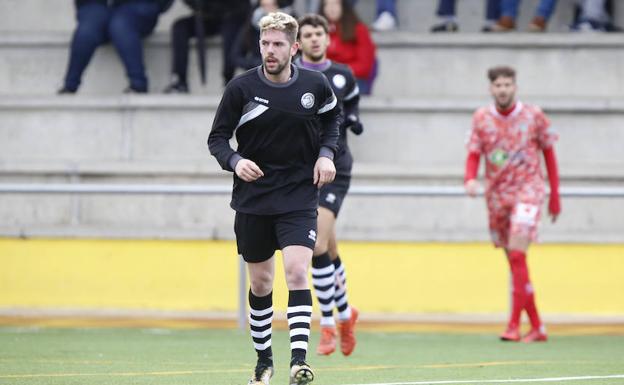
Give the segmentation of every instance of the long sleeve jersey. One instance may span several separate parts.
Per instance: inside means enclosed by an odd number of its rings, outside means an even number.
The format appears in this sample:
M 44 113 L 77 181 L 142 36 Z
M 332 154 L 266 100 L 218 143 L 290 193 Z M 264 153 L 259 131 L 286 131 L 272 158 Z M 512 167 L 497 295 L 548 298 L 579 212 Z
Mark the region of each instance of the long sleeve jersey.
M 300 57 L 295 60 L 295 65 L 304 68 L 317 70 L 323 73 L 327 78 L 338 100 L 339 105 L 341 106 L 344 118 L 343 123 L 340 127 L 340 137 L 338 143 L 339 148 L 334 159 L 337 175 L 346 176 L 350 176 L 353 160 L 348 146 L 347 135 L 348 126 L 354 121 L 359 121 L 359 103 L 360 97 L 359 90 L 354 75 L 348 66 L 328 60 L 320 64 L 313 64 L 305 62 Z
M 314 166 L 320 153 L 332 158 L 338 148 L 339 129 L 342 119 L 341 109 L 327 79 L 320 73 L 291 66 L 291 77 L 286 83 L 275 83 L 267 80 L 261 66 L 250 70 L 231 81 L 227 86 L 217 111 L 208 140 L 209 150 L 224 170 L 232 171 L 237 161 L 242 158 L 254 161 L 265 175 L 254 182 L 244 182 L 234 173 L 234 180 L 231 207 L 238 212 L 260 215 L 270 215 L 317 208 L 318 202 L 318 189 L 313 183 Z M 229 142 L 235 132 L 238 145 L 235 151 Z

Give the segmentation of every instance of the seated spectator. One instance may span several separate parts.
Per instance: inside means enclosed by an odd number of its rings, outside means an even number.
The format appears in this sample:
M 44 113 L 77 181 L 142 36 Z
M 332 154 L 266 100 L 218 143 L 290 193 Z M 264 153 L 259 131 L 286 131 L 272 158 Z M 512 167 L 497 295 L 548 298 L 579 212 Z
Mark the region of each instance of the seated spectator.
M 319 13 L 330 22 L 330 44 L 327 50 L 327 57 L 331 60 L 348 65 L 356 78 L 361 94 L 370 94 L 375 77 L 377 68 L 375 56 L 376 47 L 365 24 L 361 22 L 349 0 L 322 0 Z
M 431 32 L 437 33 L 442 32 L 457 32 L 459 29 L 456 16 L 456 0 L 439 0 L 436 14 L 442 20 L 438 23 L 431 27 Z M 501 10 L 500 9 L 500 0 L 486 0 L 486 23 L 482 30 L 484 32 L 490 32 L 493 24 L 495 24 L 500 17 Z
M 521 0 L 501 0 L 501 16 L 497 22 L 492 27 L 492 32 L 506 32 L 516 30 L 516 21 Z M 554 11 L 557 0 L 540 0 L 537 7 L 535 14 L 528 27 L 528 31 L 533 32 L 545 32 L 548 21 Z
M 146 93 L 148 89 L 148 82 L 145 71 L 143 52 L 142 39 L 152 33 L 157 23 L 160 13 L 164 12 L 171 4 L 173 0 L 76 0 L 77 18 L 78 23 L 73 35 L 70 48 L 68 65 L 63 86 L 57 93 L 62 94 L 73 94 L 78 90 L 84 72 L 95 52 L 96 48 L 110 41 L 114 46 L 122 61 L 129 81 L 129 85 L 124 92 L 131 93 Z
M 606 0 L 579 0 L 575 6 L 575 19 L 571 27 L 571 30 L 577 32 L 621 32 L 621 28 L 614 25 L 613 22 L 613 3 Z
M 262 60 L 258 43 L 260 39 L 259 22 L 261 18 L 269 13 L 278 11 L 293 15 L 292 0 L 260 0 L 259 3 L 252 13 L 249 21 L 240 31 L 231 49 L 232 61 L 237 69 L 240 68 L 246 70 L 256 67 L 262 64 Z
M 396 30 L 398 26 L 398 20 L 396 8 L 396 0 L 377 0 L 377 4 L 376 19 L 372 25 L 373 30 L 381 32 L 382 31 L 389 31 Z
M 232 60 L 231 50 L 235 39 L 248 17 L 251 7 L 249 0 L 183 0 L 194 11 L 191 15 L 180 18 L 174 22 L 171 31 L 172 57 L 172 68 L 171 83 L 165 88 L 164 93 L 189 93 L 187 70 L 188 72 L 189 45 L 190 39 L 199 36 L 209 36 L 220 34 L 222 39 L 223 59 L 223 81 L 225 85 L 234 77 L 235 66 Z

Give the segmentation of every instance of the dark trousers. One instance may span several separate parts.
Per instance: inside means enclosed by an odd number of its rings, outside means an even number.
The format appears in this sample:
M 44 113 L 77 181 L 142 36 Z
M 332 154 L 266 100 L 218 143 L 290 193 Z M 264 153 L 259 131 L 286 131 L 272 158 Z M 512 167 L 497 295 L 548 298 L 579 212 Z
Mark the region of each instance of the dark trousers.
M 438 6 L 437 15 L 442 17 L 455 16 L 456 14 L 456 0 L 439 0 Z M 501 15 L 501 0 L 486 0 L 486 20 L 497 20 Z
M 189 45 L 190 39 L 196 37 L 195 16 L 189 16 L 177 20 L 172 27 L 172 72 L 180 83 L 187 84 L 188 80 Z M 222 74 L 225 83 L 229 82 L 233 77 L 235 70 L 235 64 L 232 55 L 232 49 L 240 28 L 245 22 L 245 18 L 227 17 L 222 20 L 206 19 L 203 24 L 205 35 L 210 36 L 220 34 L 222 39 L 223 61 L 223 70 Z
M 77 11 L 78 26 L 74 32 L 70 48 L 69 60 L 64 87 L 69 90 L 74 91 L 79 87 L 83 73 L 92 58 L 97 47 L 110 41 L 114 46 L 124 65 L 131 89 L 145 93 L 149 87 L 145 71 L 142 42 L 142 38 L 150 34 L 156 25 L 160 9 L 156 2 L 146 1 L 126 2 L 116 7 L 111 7 L 95 2 L 89 2 L 80 6 Z

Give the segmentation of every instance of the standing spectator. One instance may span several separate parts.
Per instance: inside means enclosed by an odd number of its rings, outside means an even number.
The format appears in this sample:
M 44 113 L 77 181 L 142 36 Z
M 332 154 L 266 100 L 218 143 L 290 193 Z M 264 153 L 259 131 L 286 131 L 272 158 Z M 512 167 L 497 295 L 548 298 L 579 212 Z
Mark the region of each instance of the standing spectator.
M 365 24 L 361 22 L 349 0 L 323 0 L 319 12 L 323 16 L 330 22 L 330 44 L 327 50 L 327 57 L 331 60 L 348 65 L 354 73 L 361 94 L 367 95 L 371 93 L 374 80 L 376 76 L 377 68 L 375 56 L 376 47 Z
M 122 61 L 129 81 L 129 85 L 124 92 L 133 93 L 146 93 L 148 89 L 148 80 L 145 73 L 142 39 L 152 33 L 157 23 L 160 13 L 164 12 L 171 4 L 173 0 L 115 0 L 111 1 L 103 0 L 75 0 L 78 24 L 74 32 L 70 48 L 68 65 L 63 86 L 57 93 L 64 94 L 72 94 L 76 92 L 80 85 L 83 73 L 90 62 L 97 47 L 111 41 Z
M 377 0 L 377 10 L 376 12 L 377 16 L 375 20 L 372 25 L 373 30 L 381 32 L 384 31 L 389 31 L 396 30 L 398 26 L 398 18 L 396 8 L 396 0 Z
M 258 46 L 258 42 L 260 37 L 259 25 L 258 24 L 260 19 L 270 13 L 278 11 L 292 15 L 294 12 L 292 8 L 293 0 L 260 0 L 257 6 L 252 13 L 249 21 L 240 31 L 235 41 L 231 50 L 232 60 L 236 68 L 247 70 L 262 64 L 261 54 Z
M 500 338 L 505 341 L 537 342 L 547 340 L 546 330 L 540 319 L 535 301 L 534 289 L 531 283 L 526 259 L 529 246 L 537 238 L 537 229 L 545 193 L 544 179 L 540 163 L 540 152 L 544 155 L 550 186 L 550 197 L 548 209 L 554 223 L 561 210 L 559 195 L 559 179 L 553 143 L 557 140 L 557 135 L 551 130 L 549 121 L 540 108 L 532 105 L 526 105 L 516 100 L 515 70 L 509 67 L 496 67 L 489 70 L 490 92 L 494 100 L 493 106 L 480 108 L 475 112 L 468 146 L 465 177 L 465 189 L 470 196 L 475 196 L 480 187 L 476 179 L 480 156 L 484 154 L 486 165 L 486 199 L 489 216 L 489 228 L 495 246 L 503 248 L 508 259 L 512 280 L 512 306 L 507 328 Z M 530 332 L 522 338 L 520 332 L 520 320 L 522 311 L 527 311 L 531 326 Z
M 456 0 L 439 0 L 436 14 L 441 20 L 439 23 L 431 27 L 431 32 L 437 33 L 438 32 L 457 32 L 459 29 L 456 16 Z M 501 12 L 500 7 L 500 0 L 486 0 L 486 23 L 482 30 L 483 32 L 487 32 L 491 31 L 491 27 L 500 17 Z
M 234 77 L 235 66 L 232 60 L 231 50 L 235 39 L 241 27 L 247 19 L 251 8 L 249 0 L 183 0 L 193 10 L 193 14 L 176 20 L 171 29 L 172 55 L 172 78 L 170 84 L 165 88 L 164 93 L 189 93 L 187 70 L 188 70 L 189 42 L 191 38 L 199 36 L 209 36 L 218 34 L 222 37 L 223 60 L 223 81 L 225 85 Z
M 335 174 L 333 158 L 336 151 L 341 121 L 341 109 L 326 77 L 319 72 L 299 68 L 291 64 L 292 56 L 296 54 L 298 47 L 296 40 L 298 24 L 292 16 L 278 12 L 263 17 L 260 22 L 261 30 L 260 47 L 264 64 L 239 76 L 227 85 L 216 114 L 208 140 L 209 150 L 224 170 L 235 172 L 231 206 L 236 212 L 234 227 L 239 255 L 245 260 L 250 279 L 249 299 L 251 336 L 257 355 L 257 363 L 249 385 L 268 385 L 273 372 L 272 333 L 273 303 L 272 299 L 275 270 L 275 250 L 281 249 L 288 294 L 287 316 L 289 328 L 291 358 L 290 363 L 290 385 L 305 385 L 313 381 L 314 373 L 306 362 L 312 310 L 312 297 L 308 282 L 308 270 L 316 240 L 318 196 L 318 189 L 333 181 Z M 232 149 L 229 142 L 236 130 L 237 150 Z
M 345 268 L 338 254 L 335 225 L 340 209 L 349 189 L 353 159 L 348 145 L 347 134 L 349 130 L 359 136 L 364 129 L 359 118 L 359 91 L 354 77 L 349 68 L 342 64 L 335 63 L 327 59 L 326 50 L 329 44 L 329 27 L 326 19 L 319 15 L 310 14 L 299 19 L 299 40 L 301 55 L 294 63 L 300 67 L 320 71 L 326 76 L 342 108 L 345 118 L 340 128 L 339 148 L 334 158 L 336 176 L 333 182 L 324 186 L 320 190 L 317 227 L 317 238 L 312 261 L 312 281 L 321 310 L 321 337 L 316 353 L 323 355 L 333 354 L 336 347 L 336 324 L 333 313 L 335 307 L 338 311 L 338 328 L 342 353 L 347 356 L 353 352 L 356 342 L 354 331 L 359 312 L 348 303 Z
M 504 32 L 516 30 L 516 21 L 521 0 L 501 0 L 501 16 L 497 22 L 497 23 L 492 26 L 492 32 Z M 536 10 L 535 15 L 529 24 L 528 29 L 531 32 L 545 32 L 548 20 L 549 20 L 555 8 L 557 0 L 540 0 Z

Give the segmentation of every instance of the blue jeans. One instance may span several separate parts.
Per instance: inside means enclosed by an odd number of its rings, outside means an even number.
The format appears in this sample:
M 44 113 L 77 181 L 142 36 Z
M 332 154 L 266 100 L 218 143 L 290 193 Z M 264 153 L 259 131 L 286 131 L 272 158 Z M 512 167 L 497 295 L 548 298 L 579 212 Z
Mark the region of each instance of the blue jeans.
M 440 0 L 438 4 L 437 15 L 441 17 L 450 17 L 456 15 L 456 0 Z M 501 0 L 487 0 L 486 5 L 486 20 L 497 20 L 501 15 Z
M 378 15 L 384 12 L 388 12 L 397 19 L 396 2 L 395 0 L 377 0 L 377 15 Z
M 140 92 L 147 92 L 148 86 L 145 70 L 143 55 L 142 38 L 150 34 L 156 25 L 160 9 L 156 2 L 148 1 L 135 1 L 125 3 L 116 7 L 108 7 L 98 2 L 89 2 L 79 7 L 77 11 L 78 26 L 74 32 L 70 48 L 69 61 L 64 84 L 64 88 L 71 91 L 76 91 L 80 85 L 82 76 L 97 47 L 110 41 L 116 49 L 124 65 L 131 88 Z
M 535 16 L 543 17 L 545 20 L 549 20 L 555 8 L 557 0 L 540 0 L 537 8 L 535 14 Z M 517 18 L 519 5 L 522 0 L 501 0 L 501 12 L 502 16 L 509 16 L 515 20 Z

